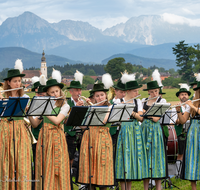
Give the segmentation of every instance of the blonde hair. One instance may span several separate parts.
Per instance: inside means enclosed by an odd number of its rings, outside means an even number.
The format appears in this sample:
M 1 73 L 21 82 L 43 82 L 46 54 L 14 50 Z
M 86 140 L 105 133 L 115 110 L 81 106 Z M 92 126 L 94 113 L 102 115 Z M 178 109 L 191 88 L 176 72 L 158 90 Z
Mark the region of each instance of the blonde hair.
M 195 96 L 193 100 L 200 99 L 200 89 L 197 89 L 195 93 Z M 195 102 L 194 101 L 193 105 L 198 108 L 200 103 L 200 100 L 199 100 Z M 193 118 L 196 114 L 196 111 L 193 109 L 191 109 L 191 114 Z
M 3 87 L 4 91 L 5 90 L 11 89 L 10 85 L 8 84 L 8 80 L 9 82 L 13 79 L 11 78 L 7 80 L 5 80 Z M 23 89 L 19 89 L 18 92 L 19 97 L 22 97 L 24 94 L 24 90 Z M 12 95 L 11 91 L 6 91 L 8 92 L 4 92 L 6 98 L 10 97 L 8 96 L 12 96 Z M 22 81 L 20 87 L 23 87 Z M 21 76 L 20 78 L 22 79 Z
M 60 96 L 62 97 L 57 100 L 56 101 L 55 105 L 58 107 L 60 107 L 65 104 L 67 100 L 66 99 L 64 92 L 63 93 L 62 89 L 60 89 Z M 50 95 L 48 93 L 48 88 L 46 93 L 49 97 Z

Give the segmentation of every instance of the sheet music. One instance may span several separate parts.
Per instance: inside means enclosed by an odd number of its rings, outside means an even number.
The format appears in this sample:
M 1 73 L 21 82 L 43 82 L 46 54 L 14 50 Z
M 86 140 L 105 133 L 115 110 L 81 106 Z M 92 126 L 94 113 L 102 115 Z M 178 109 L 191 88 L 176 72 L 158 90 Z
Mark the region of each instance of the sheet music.
M 14 116 L 12 117 L 23 116 L 25 114 L 24 111 L 26 107 L 29 100 L 29 97 L 9 97 L 8 102 L 5 109 L 4 108 L 4 113 L 0 116 L 5 117 Z
M 106 125 L 101 122 L 107 122 L 106 116 L 108 116 L 110 108 L 111 107 L 105 106 L 90 106 L 92 107 L 88 107 L 88 112 L 87 110 L 86 116 L 82 123 L 82 125 L 83 125 L 87 126 L 89 123 L 90 122 L 90 125 L 93 126 L 101 126 Z M 92 115 L 92 112 L 95 111 L 95 114 L 94 114 L 92 119 L 91 122 L 90 121 Z
M 0 101 L 0 113 L 2 117 L 3 115 L 8 103 L 8 100 L 4 100 Z
M 135 104 L 114 104 L 111 111 L 108 121 L 110 123 L 116 122 L 120 120 L 120 122 L 123 121 L 129 121 L 130 119 L 130 117 L 132 113 L 135 106 Z M 123 109 L 125 109 L 124 111 L 123 113 Z M 120 119 L 121 117 L 121 121 Z
M 170 106 L 172 104 L 168 103 L 154 103 L 147 111 L 144 115 L 145 116 L 158 116 L 156 117 L 160 116 L 161 117 L 166 111 Z
M 45 115 L 51 115 L 52 111 L 56 101 L 54 97 L 45 96 L 41 97 L 37 96 L 34 96 L 32 100 L 31 104 L 27 113 L 27 115 L 37 116 L 41 116 L 42 114 Z M 50 98 L 50 102 L 49 100 Z M 44 111 L 45 109 L 45 113 Z

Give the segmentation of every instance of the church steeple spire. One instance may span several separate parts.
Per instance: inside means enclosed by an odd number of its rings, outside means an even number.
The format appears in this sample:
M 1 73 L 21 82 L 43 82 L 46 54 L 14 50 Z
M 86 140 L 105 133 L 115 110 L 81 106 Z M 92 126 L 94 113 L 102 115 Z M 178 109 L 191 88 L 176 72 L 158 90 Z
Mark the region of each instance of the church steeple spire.
M 46 62 L 45 53 L 44 52 L 44 48 L 43 51 L 41 60 L 42 62 Z
M 45 75 L 46 79 L 47 77 L 47 71 L 46 60 L 45 56 L 44 49 L 43 50 L 41 61 L 41 74 Z

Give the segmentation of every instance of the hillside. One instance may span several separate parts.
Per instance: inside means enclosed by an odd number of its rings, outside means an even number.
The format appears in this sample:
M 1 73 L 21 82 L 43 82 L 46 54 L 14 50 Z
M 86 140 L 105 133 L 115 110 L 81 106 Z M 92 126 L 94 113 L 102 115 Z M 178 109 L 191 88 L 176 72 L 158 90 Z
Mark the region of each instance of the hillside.
M 155 66 L 153 65 L 160 67 L 162 67 L 166 69 L 174 68 L 177 69 L 176 66 L 175 60 L 165 59 L 160 59 L 146 58 L 137 56 L 130 54 L 116 54 L 112 56 L 111 56 L 106 59 L 105 58 L 102 62 L 102 64 L 106 64 L 109 60 L 117 57 L 123 57 L 125 60 L 125 62 L 130 62 L 132 64 L 141 65 L 146 68 L 150 67 L 151 66 Z
M 4 68 L 14 68 L 14 66 L 16 59 L 22 59 L 24 69 L 32 67 L 39 68 L 40 68 L 41 65 L 42 51 L 41 54 L 30 51 L 24 48 L 18 47 L 7 47 L 5 48 L 0 48 L 0 56 L 1 66 L 1 70 Z M 53 55 L 45 55 L 47 63 L 47 66 L 59 65 L 63 65 L 67 63 L 72 64 L 74 64 L 78 62 L 65 58 Z

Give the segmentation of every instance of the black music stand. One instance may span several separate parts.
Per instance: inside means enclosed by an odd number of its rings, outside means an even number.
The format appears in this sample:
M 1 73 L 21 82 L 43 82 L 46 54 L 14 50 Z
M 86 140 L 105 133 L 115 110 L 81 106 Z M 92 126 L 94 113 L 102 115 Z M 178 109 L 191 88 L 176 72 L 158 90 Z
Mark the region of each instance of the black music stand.
M 43 116 L 56 116 L 59 114 L 54 110 L 53 106 L 54 107 L 56 100 L 58 100 L 57 98 L 49 96 L 45 96 L 41 97 L 37 96 L 35 96 L 33 97 L 28 110 L 26 116 L 39 116 L 41 117 L 38 119 L 42 120 L 43 118 Z M 42 176 L 41 174 L 42 182 L 42 189 L 44 190 L 44 142 L 44 126 L 42 127 L 43 133 L 43 139 L 41 147 L 42 147 Z M 64 103 L 64 99 L 62 99 L 63 101 Z
M 24 111 L 28 102 L 29 98 L 23 97 L 9 97 L 9 99 L 4 99 L 6 100 L 1 101 L 1 108 L 0 106 L 1 117 L 7 117 L 11 118 L 7 120 L 12 121 L 13 121 L 13 136 L 14 154 L 14 167 L 15 185 L 15 190 L 17 189 L 16 171 L 16 166 L 15 151 L 16 153 L 15 146 L 15 136 L 14 121 L 13 117 L 21 117 L 25 115 L 25 113 Z
M 167 110 L 168 110 L 171 104 L 169 103 L 154 103 L 146 112 L 144 115 L 141 115 L 145 118 L 152 119 L 151 117 L 162 117 L 162 116 L 166 111 Z M 153 181 L 152 176 L 152 141 L 150 142 L 151 146 L 151 168 L 149 168 L 151 171 L 151 190 L 153 186 L 152 183 L 152 179 Z
M 176 123 L 176 122 L 173 117 L 178 113 L 176 111 L 168 110 L 167 110 L 162 116 L 160 120 L 160 124 L 161 126 L 166 125 L 175 125 Z M 167 179 L 165 179 L 161 182 L 164 183 L 164 187 L 166 190 L 166 181 L 168 184 L 169 189 L 170 187 L 173 186 L 176 188 L 181 189 L 172 183 L 170 178 L 168 174 Z M 177 164 L 176 166 L 177 171 L 178 169 L 178 173 L 180 172 L 180 168 L 177 168 Z M 165 152 L 167 153 L 166 148 L 165 148 Z M 164 146 L 166 147 L 168 145 Z M 180 164 L 182 164 L 181 162 Z
M 91 163 L 90 152 L 91 148 L 93 148 L 90 144 L 90 126 L 105 126 L 106 124 L 104 121 L 104 120 L 106 116 L 110 111 L 108 106 L 91 106 L 87 107 L 83 106 L 74 106 L 71 111 L 69 117 L 67 121 L 66 126 L 75 126 L 73 130 L 76 130 L 76 126 L 86 126 L 89 131 L 89 147 L 88 145 L 89 153 L 89 189 L 91 190 L 91 178 L 93 177 L 91 174 Z
M 129 122 L 131 121 L 131 117 L 133 110 L 135 106 L 135 104 L 114 104 L 110 113 L 107 123 L 112 123 L 117 122 L 121 128 L 121 122 Z M 124 153 L 123 146 L 123 139 L 121 144 L 122 148 L 123 164 L 124 173 L 125 189 L 126 190 L 127 190 L 126 179 L 126 175 L 127 171 L 126 173 L 125 168 Z M 121 139 L 122 137 L 122 132 L 121 134 Z

